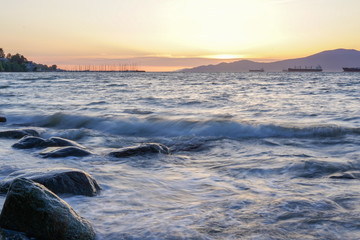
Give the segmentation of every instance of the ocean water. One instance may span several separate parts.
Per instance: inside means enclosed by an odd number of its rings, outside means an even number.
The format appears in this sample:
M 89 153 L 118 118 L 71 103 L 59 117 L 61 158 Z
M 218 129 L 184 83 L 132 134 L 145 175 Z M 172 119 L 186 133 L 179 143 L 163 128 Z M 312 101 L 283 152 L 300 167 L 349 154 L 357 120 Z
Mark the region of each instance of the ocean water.
M 81 215 L 89 220 L 96 230 L 99 239 L 360 239 L 360 74 L 352 73 L 0 73 L 0 114 L 8 119 L 7 124 L 0 123 L 0 129 L 32 128 L 38 130 L 44 138 L 55 136 L 71 139 L 87 147 L 94 154 L 87 157 L 71 157 L 55 159 L 41 158 L 37 149 L 19 150 L 10 147 L 18 140 L 0 139 L 0 181 L 13 171 L 44 167 L 70 167 L 82 169 L 95 177 L 104 190 L 96 197 L 72 196 L 61 196 Z M 172 155 L 156 154 L 117 159 L 107 156 L 110 152 L 122 147 L 132 146 L 149 142 L 165 144 L 171 149 Z M 0 205 L 4 202 L 6 196 L 0 196 Z

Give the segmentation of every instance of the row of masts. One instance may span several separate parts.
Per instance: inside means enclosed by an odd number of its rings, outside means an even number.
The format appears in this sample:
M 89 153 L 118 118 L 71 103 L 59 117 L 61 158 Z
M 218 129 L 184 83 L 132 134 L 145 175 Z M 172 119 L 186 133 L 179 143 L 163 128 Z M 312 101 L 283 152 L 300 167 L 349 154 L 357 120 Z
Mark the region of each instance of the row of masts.
M 110 65 L 65 65 L 60 67 L 65 71 L 74 72 L 144 72 L 146 71 L 142 70 L 139 69 L 137 64 L 114 64 Z

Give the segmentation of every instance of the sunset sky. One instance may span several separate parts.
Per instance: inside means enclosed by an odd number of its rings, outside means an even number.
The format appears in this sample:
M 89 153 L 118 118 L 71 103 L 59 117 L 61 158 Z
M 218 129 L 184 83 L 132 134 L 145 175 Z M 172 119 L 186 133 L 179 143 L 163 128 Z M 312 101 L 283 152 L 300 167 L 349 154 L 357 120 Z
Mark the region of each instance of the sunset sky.
M 56 64 L 60 66 L 92 64 L 97 65 L 134 63 L 149 71 L 166 71 L 206 64 L 213 64 L 223 61 L 233 61 L 240 58 L 266 61 L 307 56 L 325 50 L 340 48 L 348 48 L 360 50 L 360 0 L 178 0 L 31 0 L 1 0 L 0 29 L 0 46 L 7 53 L 19 53 L 36 62 L 48 64 Z

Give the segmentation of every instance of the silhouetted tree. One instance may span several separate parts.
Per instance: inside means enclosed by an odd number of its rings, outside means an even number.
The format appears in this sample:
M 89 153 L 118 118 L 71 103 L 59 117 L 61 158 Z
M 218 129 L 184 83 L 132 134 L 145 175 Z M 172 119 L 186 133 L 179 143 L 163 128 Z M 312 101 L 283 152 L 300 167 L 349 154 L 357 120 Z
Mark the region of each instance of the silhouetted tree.
M 32 63 L 31 65 L 34 66 L 34 65 L 36 66 L 32 69 L 27 69 L 26 64 L 30 62 L 22 55 L 18 53 L 14 55 L 8 53 L 6 56 L 7 59 L 0 61 L 0 72 L 4 71 L 7 72 L 16 72 L 37 71 L 54 71 L 58 70 L 56 65 L 49 66 L 41 64 Z M 2 48 L 0 48 L 0 58 L 4 58 L 5 54 Z
M 5 54 L 2 48 L 0 48 L 0 58 L 5 58 Z
M 26 62 L 27 62 L 27 60 L 24 56 L 19 54 L 19 53 L 16 54 L 11 57 L 11 62 L 15 62 L 21 65 L 22 64 Z

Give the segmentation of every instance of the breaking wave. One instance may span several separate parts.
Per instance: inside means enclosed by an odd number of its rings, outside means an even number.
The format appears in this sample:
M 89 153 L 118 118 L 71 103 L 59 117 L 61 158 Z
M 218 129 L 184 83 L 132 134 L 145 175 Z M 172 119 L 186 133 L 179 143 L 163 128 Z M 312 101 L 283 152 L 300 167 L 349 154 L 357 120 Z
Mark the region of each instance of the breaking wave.
M 137 118 L 133 117 L 118 119 L 87 116 L 78 116 L 62 113 L 56 113 L 52 115 L 32 116 L 25 117 L 13 116 L 8 117 L 9 122 L 18 125 L 22 125 L 49 128 L 64 129 L 73 129 L 84 128 L 117 135 L 127 135 L 143 137 L 175 137 L 186 136 L 209 137 L 214 137 L 235 139 L 250 138 L 300 138 L 327 137 L 332 138 L 341 137 L 350 134 L 360 134 L 360 128 L 349 128 L 336 125 L 321 125 L 293 126 L 270 124 L 255 124 L 226 119 L 195 120 L 156 118 L 152 117 L 146 118 Z

